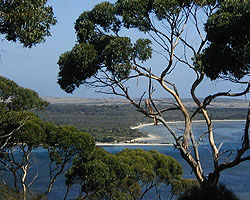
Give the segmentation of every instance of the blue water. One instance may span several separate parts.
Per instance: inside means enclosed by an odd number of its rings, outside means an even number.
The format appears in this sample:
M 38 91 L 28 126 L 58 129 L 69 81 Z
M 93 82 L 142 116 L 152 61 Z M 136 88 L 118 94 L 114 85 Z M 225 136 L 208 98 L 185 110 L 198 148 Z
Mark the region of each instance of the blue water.
M 250 193 L 250 161 L 247 161 L 232 169 L 228 169 L 222 172 L 220 179 L 221 183 L 223 183 L 230 189 L 231 189 L 243 200 L 249 199 Z M 218 145 L 223 142 L 222 150 L 233 149 L 236 151 L 240 147 L 240 143 L 244 127 L 244 122 L 216 122 L 214 126 L 215 137 L 218 141 Z M 31 160 L 33 164 L 28 177 L 33 177 L 37 172 L 39 175 L 37 179 L 32 186 L 32 191 L 44 192 L 44 187 L 48 182 L 48 154 L 43 150 L 38 148 L 32 155 Z M 178 151 L 172 146 L 106 146 L 102 148 L 112 153 L 116 153 L 126 148 L 139 148 L 146 150 L 155 149 L 162 153 L 173 157 L 179 161 L 182 164 L 184 171 L 183 177 L 188 178 L 195 178 L 190 168 L 187 164 L 180 156 Z M 66 192 L 64 176 L 62 175 L 57 179 L 51 192 L 48 196 L 48 200 L 61 200 Z M 205 169 L 204 170 L 207 174 L 211 168 L 212 170 L 213 164 L 211 158 L 211 154 L 208 148 L 208 142 L 205 137 L 201 144 L 200 149 L 201 161 Z M 161 126 L 153 127 L 155 126 L 148 126 L 140 130 L 149 133 L 153 133 L 159 136 L 159 140 L 154 142 L 171 142 L 165 129 Z M 195 123 L 193 129 L 195 133 L 203 134 L 206 130 L 203 123 Z M 80 189 L 79 187 L 73 187 L 70 192 L 68 200 L 76 197 Z M 183 125 L 180 123 L 173 125 L 173 126 L 177 132 Z M 10 177 L 6 177 L 10 184 L 12 181 Z M 178 128 L 174 126 L 177 124 Z

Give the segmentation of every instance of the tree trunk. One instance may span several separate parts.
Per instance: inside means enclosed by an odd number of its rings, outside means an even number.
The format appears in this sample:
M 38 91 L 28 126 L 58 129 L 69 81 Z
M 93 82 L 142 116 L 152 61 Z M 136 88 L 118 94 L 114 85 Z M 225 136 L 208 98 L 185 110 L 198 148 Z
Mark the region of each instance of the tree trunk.
M 22 180 L 23 194 L 23 200 L 27 200 L 27 187 L 25 182 L 27 177 L 29 166 L 29 161 L 28 163 L 30 155 L 31 152 L 29 152 L 25 155 L 23 156 L 26 156 L 25 161 L 26 159 L 26 164 L 22 166 L 23 174 Z
M 22 178 L 22 182 L 23 192 L 23 200 L 26 200 L 27 198 L 27 188 L 25 182 L 27 175 L 28 165 L 24 165 L 26 166 L 23 166 L 23 169 L 22 167 L 24 174 Z
M 218 173 L 214 174 L 216 173 L 209 173 L 208 178 L 201 183 L 200 182 L 200 186 L 206 189 L 206 191 L 214 191 L 218 185 L 219 181 L 220 174 Z

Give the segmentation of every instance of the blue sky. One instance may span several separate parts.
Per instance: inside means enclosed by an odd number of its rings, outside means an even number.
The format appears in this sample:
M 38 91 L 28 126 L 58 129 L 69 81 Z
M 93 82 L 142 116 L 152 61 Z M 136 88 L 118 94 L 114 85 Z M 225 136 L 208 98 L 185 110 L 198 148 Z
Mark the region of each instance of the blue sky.
M 91 9 L 95 4 L 102 2 L 102 0 L 49 0 L 48 4 L 52 6 L 58 22 L 51 30 L 52 36 L 47 38 L 46 43 L 39 44 L 31 49 L 25 49 L 20 43 L 14 43 L 3 40 L 0 44 L 0 53 L 1 57 L 0 62 L 0 68 L 1 74 L 16 82 L 21 86 L 26 88 L 30 88 L 38 92 L 40 96 L 63 97 L 88 97 L 92 98 L 101 97 L 108 97 L 104 95 L 96 94 L 93 89 L 82 87 L 74 92 L 73 94 L 68 94 L 61 90 L 57 82 L 58 67 L 57 62 L 60 55 L 66 51 L 72 49 L 76 41 L 74 26 L 75 21 L 83 11 Z M 190 83 L 193 79 L 193 75 L 184 69 L 180 68 L 174 76 L 173 80 L 177 85 L 180 91 L 181 97 L 189 97 Z M 218 81 L 212 83 L 207 79 L 204 84 L 199 89 L 198 93 L 201 98 L 208 92 L 215 93 L 212 91 L 223 91 L 231 89 L 232 85 L 224 82 Z M 135 97 L 139 90 L 143 93 L 143 89 L 146 83 L 142 81 L 141 85 L 132 89 L 130 90 Z M 150 65 L 161 65 L 161 59 L 156 57 L 154 60 L 150 61 Z M 155 95 L 158 97 L 169 97 L 160 91 Z M 234 89 L 238 89 L 240 86 L 233 86 Z M 4 39 L 1 34 L 0 39 Z
M 9 42 L 5 40 L 0 43 L 0 56 L 1 54 L 0 67 L 1 74 L 16 82 L 21 86 L 26 88 L 30 88 L 38 92 L 40 96 L 51 96 L 55 97 L 72 96 L 80 96 L 85 97 L 97 95 L 92 91 L 85 89 L 75 92 L 74 95 L 67 94 L 58 86 L 57 81 L 58 67 L 57 62 L 60 55 L 74 46 L 76 39 L 74 27 L 75 21 L 84 10 L 90 10 L 93 6 L 102 0 L 49 0 L 47 3 L 53 7 L 55 16 L 59 22 L 51 29 L 52 36 L 47 38 L 46 42 L 37 45 L 37 46 L 30 49 L 25 49 L 21 44 L 17 43 Z M 0 39 L 4 38 L 1 34 Z

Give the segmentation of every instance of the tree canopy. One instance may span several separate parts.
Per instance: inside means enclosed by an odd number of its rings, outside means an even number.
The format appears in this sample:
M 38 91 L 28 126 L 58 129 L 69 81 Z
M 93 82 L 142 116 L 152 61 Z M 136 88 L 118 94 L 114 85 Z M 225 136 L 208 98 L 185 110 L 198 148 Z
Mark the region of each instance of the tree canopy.
M 195 60 L 195 66 L 205 72 L 208 77 L 215 79 L 224 74 L 229 74 L 238 79 L 242 78 L 249 70 L 249 33 L 249 1 L 206 1 L 206 4 L 202 1 L 146 1 L 134 0 L 128 1 L 124 0 L 120 0 L 113 4 L 108 2 L 104 2 L 97 5 L 90 11 L 83 12 L 76 22 L 75 26 L 78 42 L 71 51 L 64 53 L 60 58 L 58 62 L 60 69 L 58 81 L 62 89 L 67 92 L 71 92 L 91 77 L 104 68 L 117 78 L 122 79 L 128 78 L 132 67 L 137 61 L 145 61 L 151 58 L 152 52 L 151 41 L 148 39 L 139 39 L 133 43 L 130 38 L 118 35 L 124 27 L 128 29 L 136 28 L 143 32 L 155 32 L 160 37 L 164 38 L 164 33 L 156 28 L 152 21 L 154 17 L 162 23 L 166 20 L 171 20 L 176 32 L 172 37 L 175 37 L 182 33 L 176 29 L 182 24 L 177 18 L 192 8 L 196 13 L 200 9 L 209 9 L 205 6 L 213 7 L 206 23 L 204 29 L 207 33 L 206 40 L 208 46 L 204 48 L 202 52 L 195 52 L 194 56 Z M 191 14 L 186 13 L 187 18 Z
M 0 0 L 0 33 L 4 35 L 7 40 L 10 41 L 16 42 L 17 40 L 21 42 L 25 47 L 31 48 L 32 46 L 44 41 L 46 36 L 50 36 L 50 27 L 56 23 L 56 20 L 53 15 L 53 10 L 51 6 L 46 6 L 47 0 L 26 0 L 22 1 L 18 0 Z
M 150 190 L 157 189 L 161 184 L 170 185 L 176 181 L 182 182 L 181 176 L 182 174 L 182 166 L 173 158 L 162 154 L 156 151 L 144 151 L 140 149 L 126 149 L 115 155 L 109 153 L 102 148 L 96 147 L 94 151 L 88 156 L 81 156 L 81 154 L 75 158 L 73 165 L 66 175 L 66 185 L 71 186 L 74 184 L 80 184 L 83 197 L 91 199 L 143 199 Z
M 43 110 L 48 104 L 46 101 L 42 100 L 39 96 L 35 91 L 18 86 L 15 82 L 8 79 L 4 77 L 0 77 L 0 100 L 1 98 L 0 107 L 0 123 L 1 145 L 1 149 L 5 148 L 4 147 L 11 138 L 13 139 L 13 134 L 23 126 L 26 122 L 29 117 L 33 118 L 33 113 L 30 111 L 39 110 Z
M 27 190 L 30 185 L 26 183 L 27 173 L 30 166 L 29 158 L 32 151 L 40 146 L 45 140 L 45 131 L 46 127 L 44 122 L 35 114 L 31 112 L 37 109 L 44 110 L 48 103 L 40 98 L 36 92 L 32 90 L 23 88 L 19 86 L 14 82 L 4 77 L 0 77 L 0 100 L 1 98 L 0 107 L 0 153 L 1 155 L 0 162 L 2 169 L 9 171 L 13 175 L 14 181 L 13 180 L 14 186 L 16 192 L 19 193 L 19 187 L 18 189 L 19 182 L 22 187 L 23 195 L 24 199 L 26 199 Z M 21 153 L 19 154 L 13 153 L 17 150 Z M 21 156 L 21 158 L 17 156 Z
M 197 179 L 201 183 L 207 182 L 211 187 L 216 187 L 221 171 L 239 164 L 239 163 L 250 159 L 245 153 L 250 149 L 248 131 L 250 116 L 247 117 L 245 129 L 243 135 L 242 145 L 237 152 L 234 159 L 230 161 L 221 160 L 221 145 L 215 143 L 212 118 L 207 112 L 207 108 L 213 100 L 219 97 L 237 97 L 249 93 L 250 83 L 244 79 L 249 73 L 249 41 L 250 25 L 249 16 L 250 0 L 211 0 L 207 1 L 199 0 L 182 1 L 178 0 L 118 0 L 114 3 L 104 2 L 96 5 L 92 10 L 83 12 L 76 21 L 75 26 L 77 37 L 77 42 L 71 51 L 66 52 L 60 56 L 58 63 L 59 67 L 58 83 L 63 90 L 70 93 L 82 84 L 85 84 L 97 88 L 99 92 L 107 94 L 114 94 L 128 99 L 136 108 L 140 112 L 153 119 L 155 125 L 161 122 L 174 139 L 176 148 L 191 167 Z M 195 133 L 192 128 L 192 122 L 198 113 L 202 113 L 203 118 L 206 122 L 207 128 L 207 134 L 214 164 L 212 172 L 208 175 L 204 173 L 199 155 L 199 148 L 200 142 L 205 136 L 200 133 Z M 190 112 L 184 104 L 175 80 L 170 78 L 179 66 L 184 66 L 192 73 L 194 78 L 190 85 L 189 90 L 195 106 Z M 245 85 L 244 89 L 234 91 L 214 91 L 214 93 L 205 95 L 202 99 L 198 98 L 197 88 L 204 82 L 206 76 L 213 80 L 220 78 L 240 84 Z M 168 123 L 168 119 L 162 115 L 171 110 L 180 110 L 185 126 L 181 135 L 177 134 Z M 159 86 L 166 95 L 174 99 L 175 103 L 163 109 L 158 107 L 154 98 L 154 92 Z M 133 80 L 137 85 L 142 77 L 148 79 L 148 85 L 144 85 L 145 91 L 134 98 L 130 91 L 130 84 Z M 157 54 L 163 56 L 163 63 L 155 69 L 154 65 L 147 61 Z M 130 38 L 126 32 L 132 33 Z M 178 80 L 183 84 L 182 80 Z
M 230 75 L 236 79 L 240 79 L 249 73 L 250 65 L 250 46 L 249 42 L 250 38 L 249 19 L 250 15 L 250 1 L 223 1 L 220 7 L 208 20 L 205 25 L 205 30 L 207 33 L 207 38 L 210 44 L 203 51 L 200 56 L 201 65 L 205 72 L 211 79 L 215 79 L 221 76 L 226 75 Z

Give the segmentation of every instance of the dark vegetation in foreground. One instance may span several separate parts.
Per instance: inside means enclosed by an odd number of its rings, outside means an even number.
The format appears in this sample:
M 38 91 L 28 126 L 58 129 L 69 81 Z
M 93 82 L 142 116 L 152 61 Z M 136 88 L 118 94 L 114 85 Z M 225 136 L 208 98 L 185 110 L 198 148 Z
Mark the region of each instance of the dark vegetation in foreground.
M 137 137 L 146 137 L 145 133 L 142 133 L 137 130 L 133 130 L 129 127 L 135 126 L 141 123 L 149 123 L 153 122 L 152 119 L 147 118 L 142 114 L 138 112 L 134 112 L 134 107 L 128 104 L 112 105 L 95 105 L 59 104 L 52 104 L 47 107 L 45 112 L 38 112 L 38 115 L 44 120 L 53 122 L 58 125 L 72 125 L 76 127 L 81 131 L 91 133 L 91 135 L 95 137 L 96 141 L 101 142 L 111 142 L 118 141 L 116 142 L 132 140 Z M 215 120 L 236 119 L 245 119 L 246 115 L 246 109 L 240 108 L 212 108 L 208 110 L 210 114 Z M 169 121 L 173 121 L 182 120 L 182 116 L 180 111 L 173 110 L 175 111 L 169 111 L 166 117 Z M 201 120 L 202 116 L 197 115 L 196 120 Z M 163 104 L 160 104 L 160 107 L 167 107 Z

